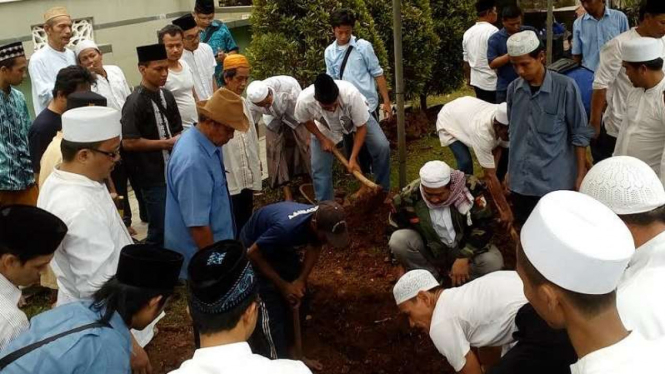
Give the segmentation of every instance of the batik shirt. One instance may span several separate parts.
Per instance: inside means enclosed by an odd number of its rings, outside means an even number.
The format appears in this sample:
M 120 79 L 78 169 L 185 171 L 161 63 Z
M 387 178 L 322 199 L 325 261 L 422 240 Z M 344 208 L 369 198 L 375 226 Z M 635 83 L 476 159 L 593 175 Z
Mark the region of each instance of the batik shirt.
M 204 30 L 201 31 L 201 42 L 208 44 L 212 49 L 215 56 L 221 51 L 225 53 L 240 50 L 226 24 L 218 20 L 214 20 L 210 26 Z M 215 70 L 215 76 L 217 81 L 218 87 L 222 87 L 224 84 L 222 76 L 222 72 L 223 64 L 218 63 Z
M 26 102 L 22 93 L 12 87 L 8 95 L 4 92 L 0 92 L 0 190 L 21 191 L 35 183 L 28 145 L 28 132 L 31 123 Z

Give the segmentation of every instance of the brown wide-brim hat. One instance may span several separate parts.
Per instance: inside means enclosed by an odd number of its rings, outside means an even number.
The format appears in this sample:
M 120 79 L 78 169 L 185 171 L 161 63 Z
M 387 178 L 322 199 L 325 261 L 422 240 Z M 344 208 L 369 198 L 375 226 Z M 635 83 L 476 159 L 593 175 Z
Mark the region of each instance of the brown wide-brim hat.
M 247 132 L 250 125 L 247 117 L 244 112 L 244 105 L 242 97 L 225 88 L 221 88 L 215 92 L 209 100 L 197 102 L 197 109 L 198 113 L 219 123 L 233 128 L 238 131 Z

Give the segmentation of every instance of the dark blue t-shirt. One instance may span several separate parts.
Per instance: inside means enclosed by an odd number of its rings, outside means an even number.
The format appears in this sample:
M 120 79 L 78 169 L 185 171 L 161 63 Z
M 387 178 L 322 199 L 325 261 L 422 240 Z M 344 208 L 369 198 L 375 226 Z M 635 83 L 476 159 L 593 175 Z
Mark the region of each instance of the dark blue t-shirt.
M 509 36 L 504 27 L 501 30 L 493 34 L 488 40 L 487 58 L 489 63 L 495 59 L 504 55 L 507 54 L 507 41 Z M 518 75 L 510 62 L 509 63 L 497 69 L 497 82 L 496 91 L 506 91 L 509 84 L 516 79 Z M 522 26 L 521 31 L 529 30 L 534 31 L 536 30 L 529 26 Z
M 263 207 L 256 211 L 245 225 L 240 234 L 240 239 L 248 249 L 255 242 L 263 254 L 267 256 L 275 255 L 284 250 L 292 250 L 310 244 L 317 244 L 318 240 L 309 230 L 310 221 L 317 208 L 316 206 L 291 202 L 280 202 Z

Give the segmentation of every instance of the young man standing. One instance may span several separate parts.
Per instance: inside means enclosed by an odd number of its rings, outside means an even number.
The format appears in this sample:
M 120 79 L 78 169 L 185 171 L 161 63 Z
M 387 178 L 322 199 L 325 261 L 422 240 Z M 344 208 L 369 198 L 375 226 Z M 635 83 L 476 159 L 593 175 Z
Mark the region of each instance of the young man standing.
M 72 21 L 67 11 L 64 7 L 55 7 L 48 10 L 44 15 L 44 31 L 46 32 L 48 40 L 46 45 L 31 56 L 28 69 L 31 80 L 33 104 L 35 115 L 39 115 L 47 106 L 53 97 L 52 93 L 58 72 L 65 67 L 72 65 L 76 65 L 76 57 L 74 52 L 67 48 L 72 35 Z
M 200 30 L 200 41 L 210 46 L 215 56 L 217 64 L 215 70 L 215 77 L 218 88 L 224 85 L 222 74 L 224 60 L 229 55 L 238 53 L 239 49 L 227 25 L 220 20 L 215 20 L 215 7 L 214 0 L 196 0 L 193 16 Z
M 572 79 L 546 69 L 544 62 L 544 47 L 534 31 L 524 31 L 513 35 L 508 39 L 507 48 L 511 62 L 520 77 L 508 86 L 507 98 L 509 122 L 510 153 L 507 181 L 513 203 L 515 221 L 522 225 L 541 197 L 552 191 L 578 189 L 586 173 L 586 150 L 593 135 L 593 128 L 588 125 L 586 114 L 577 85 Z
M 187 14 L 179 18 L 175 19 L 172 23 L 182 29 L 183 33 L 183 42 L 184 50 L 182 58 L 187 64 L 193 75 L 195 92 L 199 100 L 208 100 L 218 88 L 217 81 L 215 77 L 215 70 L 217 65 L 217 61 L 212 49 L 208 44 L 200 42 L 200 31 L 192 14 Z
M 488 55 L 488 39 L 499 30 L 493 25 L 497 20 L 497 13 L 494 0 L 478 0 L 475 5 L 478 18 L 476 24 L 465 32 L 463 38 L 463 50 L 464 70 L 466 79 L 468 85 L 473 87 L 477 98 L 492 103 L 496 103 L 497 76 L 494 70 L 489 66 Z
M 16 204 L 35 205 L 37 200 L 38 191 L 30 157 L 28 138 L 30 119 L 26 102 L 22 92 L 12 87 L 20 85 L 25 74 L 27 63 L 21 42 L 0 46 L 0 161 L 0 205 Z
M 626 225 L 607 207 L 590 197 L 580 193 L 569 191 L 555 191 L 542 198 L 522 229 L 521 242 L 517 256 L 517 271 L 524 284 L 525 295 L 538 314 L 552 327 L 566 330 L 579 359 L 571 368 L 572 372 L 578 374 L 602 373 L 606 374 L 657 373 L 662 371 L 662 353 L 665 349 L 665 342 L 648 341 L 637 331 L 628 331 L 622 322 L 616 304 L 616 289 L 635 250 L 634 241 Z
M 625 14 L 617 10 L 611 9 L 606 5 L 606 0 L 582 0 L 581 4 L 587 12 L 583 16 L 575 20 L 573 26 L 573 38 L 572 53 L 573 57 L 576 62 L 593 71 L 598 67 L 600 57 L 600 53 L 606 43 L 620 34 L 629 30 L 628 20 Z
M 161 87 L 167 82 L 168 70 L 167 54 L 163 44 L 137 47 L 139 67 L 142 77 L 141 85 L 128 97 L 122 112 L 123 139 L 122 143 L 126 164 L 130 174 L 135 175 L 144 197 L 149 220 L 147 242 L 160 246 L 164 239 L 164 222 L 166 199 L 166 168 L 172 149 L 182 130 L 182 123 L 176 102 L 171 92 Z
M 40 274 L 44 272 L 52 259 L 55 252 L 67 232 L 67 226 L 58 218 L 52 214 L 39 208 L 23 205 L 8 205 L 0 208 L 0 352 L 14 339 L 29 328 L 29 322 L 25 314 L 19 309 L 17 305 L 21 297 L 21 288 L 28 287 L 39 283 Z

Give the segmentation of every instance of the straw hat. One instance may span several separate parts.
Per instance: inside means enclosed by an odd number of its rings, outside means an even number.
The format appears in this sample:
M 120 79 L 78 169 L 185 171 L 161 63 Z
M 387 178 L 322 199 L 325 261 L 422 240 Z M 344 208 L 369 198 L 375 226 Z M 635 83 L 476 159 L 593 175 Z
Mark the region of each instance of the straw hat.
M 244 112 L 244 105 L 242 97 L 225 88 L 216 91 L 210 99 L 206 101 L 197 102 L 197 109 L 198 113 L 202 114 L 216 122 L 229 126 L 236 130 L 243 132 L 247 132 L 250 124 Z

